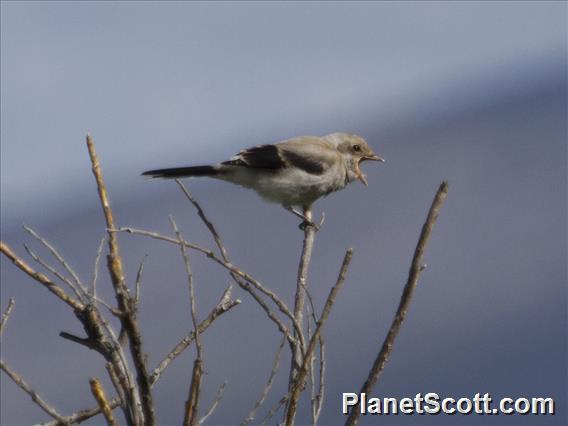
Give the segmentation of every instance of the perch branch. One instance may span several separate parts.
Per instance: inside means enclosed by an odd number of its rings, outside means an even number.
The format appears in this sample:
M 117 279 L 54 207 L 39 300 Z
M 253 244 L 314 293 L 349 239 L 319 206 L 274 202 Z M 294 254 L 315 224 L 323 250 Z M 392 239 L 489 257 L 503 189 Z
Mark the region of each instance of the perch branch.
M 304 383 L 310 368 L 310 360 L 314 353 L 317 341 L 328 318 L 337 295 L 345 280 L 347 271 L 353 255 L 353 249 L 348 249 L 344 257 L 336 283 L 331 290 L 327 299 L 313 335 L 310 340 L 301 368 L 300 368 L 290 391 L 288 405 L 286 415 L 286 425 L 290 426 L 294 424 L 294 420 L 297 409 L 297 404 L 305 383 Z

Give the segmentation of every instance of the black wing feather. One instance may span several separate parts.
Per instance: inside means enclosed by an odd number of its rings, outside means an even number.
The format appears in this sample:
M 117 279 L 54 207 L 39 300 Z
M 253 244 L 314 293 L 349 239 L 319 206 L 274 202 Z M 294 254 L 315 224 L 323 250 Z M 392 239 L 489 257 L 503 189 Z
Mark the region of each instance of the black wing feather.
M 286 167 L 286 163 L 280 155 L 278 148 L 274 145 L 261 145 L 240 152 L 236 157 L 228 161 L 223 162 L 224 165 L 231 165 L 244 166 L 254 168 L 260 168 L 276 170 Z
M 319 175 L 324 172 L 324 166 L 319 162 L 288 150 L 279 149 L 276 145 L 261 145 L 242 151 L 232 159 L 221 164 L 225 165 L 229 165 L 276 170 L 282 169 L 286 167 L 294 167 L 311 174 Z

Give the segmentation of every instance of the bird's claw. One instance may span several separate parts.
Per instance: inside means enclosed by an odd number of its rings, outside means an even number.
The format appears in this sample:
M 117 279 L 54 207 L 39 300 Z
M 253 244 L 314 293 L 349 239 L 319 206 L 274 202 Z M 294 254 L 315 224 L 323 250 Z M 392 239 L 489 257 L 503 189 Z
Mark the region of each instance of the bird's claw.
M 316 224 L 312 221 L 305 220 L 298 225 L 298 226 L 300 230 L 305 231 L 307 227 L 312 227 L 317 231 L 319 231 L 319 225 Z
M 325 220 L 325 213 L 322 212 L 322 215 L 320 220 L 318 224 L 310 220 L 306 219 L 304 219 L 304 221 L 299 224 L 299 229 L 303 231 L 305 231 L 307 227 L 312 227 L 316 230 L 314 231 L 319 231 Z

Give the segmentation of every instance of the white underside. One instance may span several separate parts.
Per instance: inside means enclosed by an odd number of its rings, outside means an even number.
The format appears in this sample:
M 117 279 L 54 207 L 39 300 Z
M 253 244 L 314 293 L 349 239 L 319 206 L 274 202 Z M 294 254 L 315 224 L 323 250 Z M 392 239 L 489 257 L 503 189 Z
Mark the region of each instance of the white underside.
M 320 175 L 311 174 L 296 168 L 292 168 L 275 171 L 259 169 L 250 169 L 243 167 L 234 167 L 225 174 L 214 176 L 215 178 L 227 181 L 256 191 L 261 197 L 270 202 L 278 203 L 286 207 L 297 206 L 302 207 L 311 205 L 317 199 L 330 193 L 344 188 L 347 182 L 345 169 L 341 165 L 336 168 L 331 168 Z

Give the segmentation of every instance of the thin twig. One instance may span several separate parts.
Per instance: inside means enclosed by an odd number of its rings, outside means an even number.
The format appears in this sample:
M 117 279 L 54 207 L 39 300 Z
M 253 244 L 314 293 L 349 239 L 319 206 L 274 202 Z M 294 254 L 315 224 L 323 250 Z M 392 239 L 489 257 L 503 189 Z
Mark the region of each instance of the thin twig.
M 208 316 L 199 324 L 198 329 L 199 333 L 203 334 L 208 327 L 220 316 L 239 304 L 242 302 L 239 300 L 231 300 L 231 285 L 225 291 L 217 305 L 212 310 Z M 153 371 L 150 377 L 151 384 L 154 384 L 160 377 L 163 372 L 175 358 L 181 354 L 195 339 L 195 334 L 193 330 L 178 343 L 158 365 Z
M 201 334 L 220 316 L 234 307 L 241 303 L 240 300 L 231 300 L 230 289 L 230 285 L 225 291 L 219 302 L 206 319 L 201 322 L 199 326 L 199 330 Z M 175 347 L 154 370 L 150 378 L 151 384 L 154 385 L 159 379 L 164 370 L 168 367 L 171 361 L 180 354 L 190 345 L 194 338 L 193 331 L 183 339 Z M 80 411 L 64 417 L 65 423 L 79 423 L 99 414 L 101 409 L 98 406 L 86 409 Z M 120 398 L 114 398 L 108 403 L 113 409 L 120 405 Z M 57 426 L 58 422 L 49 422 L 42 426 Z
M 184 241 L 175 221 L 172 215 L 170 218 L 170 222 L 177 237 L 184 262 L 188 283 L 191 318 L 193 324 L 197 354 L 198 359 L 202 359 L 202 347 L 199 335 L 194 289 L 193 275 L 187 252 L 183 242 Z
M 75 272 L 59 252 L 45 239 L 40 236 L 36 231 L 25 225 L 22 227 L 31 235 L 35 238 L 48 249 L 53 256 L 59 261 L 64 268 L 71 276 L 76 285 L 82 290 L 83 294 L 87 293 L 86 289 L 83 285 L 77 274 Z
M 38 395 L 38 394 L 22 377 L 5 364 L 3 360 L 0 360 L 0 369 L 5 372 L 12 381 L 26 393 L 30 396 L 33 401 L 45 412 L 53 418 L 60 422 L 63 422 L 63 418 L 57 411 Z
M 361 389 L 360 394 L 364 393 L 370 394 L 379 377 L 385 366 L 391 352 L 396 338 L 407 314 L 413 293 L 417 285 L 420 274 L 423 269 L 423 257 L 425 248 L 442 206 L 447 196 L 448 190 L 448 182 L 443 182 L 440 186 L 435 196 L 431 206 L 425 223 L 422 228 L 412 261 L 407 282 L 404 288 L 398 308 L 391 325 L 389 331 L 375 360 L 366 380 Z M 360 406 L 360 400 L 352 409 L 345 425 L 353 426 L 357 424 L 361 413 Z
M 142 278 L 143 271 L 144 267 L 144 263 L 148 256 L 146 255 L 145 254 L 140 263 L 138 271 L 137 270 L 135 289 L 136 287 L 135 293 L 135 297 L 134 299 L 136 304 L 138 305 L 140 300 L 140 290 Z
M 326 369 L 325 348 L 325 344 L 323 336 L 320 333 L 319 340 L 320 354 L 319 361 L 319 380 L 318 393 L 315 400 L 315 413 L 313 417 L 313 426 L 317 425 L 322 410 L 323 404 L 325 397 L 325 373 Z
M 96 298 L 96 284 L 97 284 L 99 264 L 103 249 L 104 243 L 106 241 L 106 237 L 102 237 L 98 247 L 97 250 L 94 266 L 92 279 L 91 284 L 91 294 L 93 298 Z
M 310 373 L 311 375 L 312 399 L 311 403 L 312 407 L 312 424 L 313 426 L 317 425 L 319 417 L 320 417 L 325 393 L 325 370 L 326 366 L 325 355 L 325 345 L 323 336 L 320 334 L 318 339 L 319 343 L 319 368 L 317 393 L 316 394 L 315 377 L 315 372 L 313 366 L 315 358 L 313 356 L 311 360 Z M 309 313 L 316 327 L 318 321 L 315 314 L 315 306 L 312 295 L 308 288 L 305 288 L 306 293 L 309 303 Z M 309 328 L 311 322 L 307 321 L 308 331 L 308 339 L 311 339 Z
M 292 387 L 290 393 L 286 415 L 286 426 L 293 426 L 299 398 L 304 387 L 304 383 L 310 367 L 310 359 L 313 355 L 319 336 L 329 316 L 331 309 L 339 291 L 343 285 L 346 275 L 353 253 L 353 249 L 348 249 L 342 263 L 336 284 L 332 288 L 324 306 L 320 319 L 318 320 L 316 329 L 310 341 L 304 357 L 303 364 L 299 370 Z
M 8 305 L 2 316 L 1 320 L 0 321 L 0 337 L 3 335 L 4 329 L 7 322 L 15 305 L 15 299 L 10 297 Z
M 117 425 L 116 421 L 112 412 L 112 410 L 107 399 L 103 388 L 99 380 L 93 377 L 89 382 L 91 391 L 101 410 L 106 421 L 108 426 L 113 426 Z
M 201 387 L 201 383 L 203 368 L 202 347 L 199 333 L 199 329 L 197 319 L 195 297 L 194 291 L 193 274 L 182 236 L 173 217 L 174 216 L 170 216 L 170 221 L 178 240 L 184 263 L 188 280 L 190 308 L 194 332 L 197 356 L 194 362 L 192 378 L 187 401 L 185 407 L 184 426 L 193 426 L 198 423 L 198 411 Z
M 97 297 L 93 297 L 93 302 L 99 303 L 101 304 L 115 316 L 120 318 L 123 314 L 123 313 L 117 309 L 113 307 L 107 302 Z
M 281 354 L 283 348 L 286 341 L 284 337 L 276 353 L 272 368 L 267 382 L 259 398 L 250 412 L 246 419 L 241 422 L 241 426 L 245 426 L 251 423 L 255 418 L 257 412 L 262 405 L 265 401 L 272 386 L 276 375 L 279 369 L 280 359 Z
M 225 381 L 219 388 L 217 392 L 216 396 L 212 404 L 208 410 L 203 417 L 199 420 L 198 425 L 202 425 L 213 413 L 222 399 L 227 382 Z
M 41 258 L 27 245 L 23 244 L 25 250 L 28 254 L 33 260 L 44 268 L 51 273 L 69 287 L 78 299 L 84 302 L 84 296 L 70 279 L 66 277 L 54 268 Z
M 292 321 L 295 330 L 299 330 L 298 324 L 295 320 L 292 313 L 283 301 L 272 291 L 268 289 L 257 280 L 231 263 L 223 260 L 217 256 L 210 250 L 204 248 L 193 243 L 183 241 L 181 244 L 188 248 L 198 251 L 214 261 L 223 267 L 249 283 L 255 288 L 272 299 L 282 313 Z M 174 244 L 178 245 L 181 243 L 176 239 L 154 232 L 128 227 L 122 227 L 117 229 L 109 229 L 109 232 L 123 232 L 135 235 L 144 236 Z M 269 308 L 261 304 L 270 319 L 277 323 L 279 330 L 283 332 L 287 332 L 287 327 L 272 314 Z M 243 289 L 251 294 L 256 301 L 262 300 L 256 294 L 251 292 L 249 286 L 238 283 Z M 289 332 L 285 334 L 290 342 L 294 342 L 294 339 Z M 300 343 L 302 347 L 306 347 L 301 339 Z
M 263 419 L 261 424 L 262 426 L 266 426 L 268 423 L 272 418 L 277 413 L 279 409 L 287 403 L 288 399 L 288 394 L 286 394 L 272 407 Z
M 136 306 L 131 301 L 125 279 L 116 233 L 107 230 L 109 251 L 108 260 L 108 266 L 117 302 L 118 309 L 125 314 L 120 318 L 122 327 L 128 338 L 130 350 L 137 375 L 138 392 L 140 397 L 145 424 L 151 426 L 155 424 L 155 417 L 151 386 L 147 369 L 139 325 L 135 315 Z M 115 228 L 114 219 L 100 165 L 91 137 L 88 135 L 86 141 L 99 196 L 106 223 L 108 229 Z M 137 417 L 139 411 L 135 406 L 133 411 Z
M 227 263 L 229 260 L 228 255 L 221 238 L 220 237 L 213 224 L 206 216 L 204 211 L 200 205 L 187 189 L 183 183 L 179 179 L 175 179 L 176 182 L 183 192 L 187 198 L 193 205 L 196 209 L 199 216 L 210 232 L 214 239 L 216 244 L 220 251 L 222 257 Z
M 276 317 L 261 297 L 251 287 L 241 280 L 237 274 L 231 271 L 230 274 L 233 279 L 242 289 L 250 294 L 261 307 L 267 315 L 277 326 L 280 332 L 286 336 L 290 344 L 293 353 L 299 341 L 302 353 L 305 349 L 305 343 L 302 334 L 299 339 L 295 339 L 284 324 Z M 230 264 L 228 253 L 224 245 L 220 236 L 212 222 L 208 219 L 203 209 L 199 203 L 188 190 L 181 180 L 176 179 L 176 182 L 183 192 L 186 197 L 193 205 L 197 211 L 198 215 L 210 232 L 221 254 L 223 261 Z M 295 328 L 299 331 L 300 327 L 293 317 L 285 312 L 283 313 L 291 319 Z M 289 313 L 288 307 L 281 301 L 279 302 L 273 299 L 282 312 L 282 309 L 279 305 L 280 302 Z M 277 297 L 275 293 L 273 296 L 267 295 L 272 298 Z
M 20 269 L 36 281 L 46 287 L 51 292 L 61 300 L 77 311 L 83 310 L 84 306 L 81 302 L 71 297 L 59 286 L 51 281 L 48 277 L 41 273 L 36 271 L 14 253 L 9 246 L 7 246 L 4 242 L 0 242 L 0 251 Z

